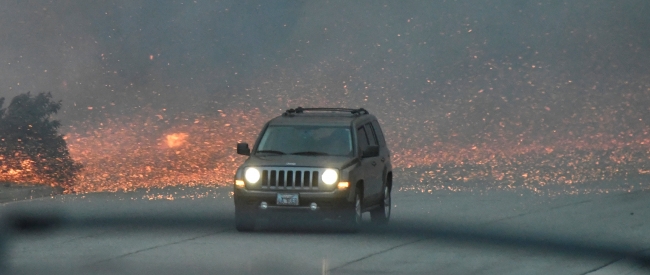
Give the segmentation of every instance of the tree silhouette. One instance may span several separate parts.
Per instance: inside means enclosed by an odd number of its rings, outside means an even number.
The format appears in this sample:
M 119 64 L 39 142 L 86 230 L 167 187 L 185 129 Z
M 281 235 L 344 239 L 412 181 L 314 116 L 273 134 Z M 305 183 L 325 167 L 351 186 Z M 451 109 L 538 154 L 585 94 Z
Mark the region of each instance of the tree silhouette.
M 72 184 L 78 171 L 81 169 L 81 165 L 76 164 L 70 156 L 64 138 L 57 131 L 60 126 L 59 121 L 50 119 L 52 115 L 57 113 L 61 106 L 61 102 L 53 102 L 51 93 L 41 93 L 33 97 L 28 93 L 15 96 L 7 108 L 3 108 L 4 98 L 0 98 L 0 174 L 10 173 L 10 171 L 25 170 L 27 165 L 32 176 L 42 182 L 68 187 Z

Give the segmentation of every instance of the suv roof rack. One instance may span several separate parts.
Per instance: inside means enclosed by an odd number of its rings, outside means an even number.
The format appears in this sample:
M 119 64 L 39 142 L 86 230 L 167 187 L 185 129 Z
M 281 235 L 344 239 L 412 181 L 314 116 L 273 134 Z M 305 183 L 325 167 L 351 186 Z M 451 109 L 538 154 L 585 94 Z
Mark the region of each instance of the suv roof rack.
M 345 112 L 350 113 L 354 115 L 361 116 L 359 115 L 369 114 L 369 112 L 363 108 L 354 109 L 348 108 L 308 108 L 298 107 L 294 109 L 289 109 L 284 112 L 282 116 L 292 116 L 296 114 L 302 114 L 306 112 Z

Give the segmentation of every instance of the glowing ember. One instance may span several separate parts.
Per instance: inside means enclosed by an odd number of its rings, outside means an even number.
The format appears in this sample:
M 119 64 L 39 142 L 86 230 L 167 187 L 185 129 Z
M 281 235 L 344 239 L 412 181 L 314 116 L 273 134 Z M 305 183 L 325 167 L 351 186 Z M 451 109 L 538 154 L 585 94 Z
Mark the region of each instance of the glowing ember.
M 236 111 L 224 111 L 213 117 L 198 115 L 181 115 L 173 117 L 157 114 L 115 118 L 108 118 L 98 127 L 91 125 L 82 125 L 71 129 L 67 139 L 71 155 L 84 166 L 77 183 L 72 191 L 79 192 L 129 190 L 138 188 L 161 187 L 175 185 L 185 185 L 189 186 L 204 185 L 212 186 L 229 184 L 236 167 L 242 158 L 235 154 L 235 144 L 243 137 L 253 137 L 265 121 L 257 111 L 240 112 Z M 236 126 L 222 127 L 228 123 Z
M 629 190 L 635 187 L 626 185 L 629 180 L 639 182 L 650 173 L 650 128 L 637 135 L 621 134 L 617 135 L 601 133 L 587 136 L 525 142 L 499 135 L 490 141 L 470 144 L 452 139 L 443 141 L 439 138 L 422 137 L 423 130 L 407 132 L 404 124 L 383 123 L 387 138 L 392 151 L 395 179 L 401 190 L 417 190 L 429 193 L 442 190 L 457 191 L 500 189 L 512 190 L 521 188 L 547 194 L 550 186 L 563 186 L 565 193 L 594 192 L 608 192 L 616 188 Z M 131 190 L 138 188 L 164 187 L 174 185 L 199 186 L 230 185 L 235 170 L 244 158 L 235 154 L 235 144 L 240 141 L 253 142 L 262 126 L 272 115 L 265 115 L 255 109 L 246 111 L 232 110 L 221 110 L 213 116 L 184 114 L 173 117 L 157 114 L 123 117 L 109 117 L 98 125 L 90 123 L 72 127 L 66 137 L 72 157 L 84 166 L 76 184 L 68 191 L 81 192 Z M 21 169 L 3 170 L 0 181 L 27 182 L 41 182 L 29 174 L 33 163 L 25 162 L 19 165 Z M 617 180 L 617 186 L 602 188 L 596 183 Z
M 33 173 L 34 169 L 34 161 L 27 159 L 23 159 L 23 160 L 16 162 L 17 165 L 8 165 L 9 163 L 5 161 L 5 164 L 0 166 L 0 182 L 33 183 L 42 184 L 46 184 L 48 181 L 44 179 Z M 17 154 L 16 158 L 5 158 L 0 155 L 0 161 L 8 159 L 10 161 L 21 158 Z
M 172 134 L 166 135 L 165 141 L 167 146 L 170 148 L 173 148 L 178 147 L 182 145 L 186 142 L 186 138 L 189 136 L 185 133 L 176 133 Z

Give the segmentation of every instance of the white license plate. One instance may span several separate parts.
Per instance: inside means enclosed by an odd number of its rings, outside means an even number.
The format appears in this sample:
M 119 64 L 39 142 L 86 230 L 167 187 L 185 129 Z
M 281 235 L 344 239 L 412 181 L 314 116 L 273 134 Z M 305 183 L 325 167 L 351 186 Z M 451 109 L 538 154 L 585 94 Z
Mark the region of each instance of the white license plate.
M 300 195 L 296 194 L 278 193 L 277 196 L 276 204 L 279 205 L 288 205 L 295 206 L 299 205 L 299 196 Z

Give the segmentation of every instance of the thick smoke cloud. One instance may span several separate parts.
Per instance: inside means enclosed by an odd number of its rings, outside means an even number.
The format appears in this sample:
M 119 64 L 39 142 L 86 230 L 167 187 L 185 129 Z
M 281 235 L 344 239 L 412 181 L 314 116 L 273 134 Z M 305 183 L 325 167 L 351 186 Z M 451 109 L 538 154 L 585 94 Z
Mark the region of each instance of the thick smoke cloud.
M 259 108 L 273 116 L 286 107 L 322 105 L 365 106 L 379 115 L 391 130 L 416 146 L 435 140 L 455 140 L 472 143 L 502 135 L 517 138 L 522 136 L 585 135 L 600 132 L 617 133 L 644 129 L 650 117 L 650 27 L 650 3 L 643 0 L 614 2 L 602 0 L 552 1 L 280 1 L 113 1 L 9 1 L 0 11 L 2 48 L 0 52 L 0 93 L 7 98 L 28 91 L 50 91 L 64 102 L 61 118 L 68 125 L 109 114 L 130 115 L 147 108 L 179 112 L 213 113 L 226 107 Z

